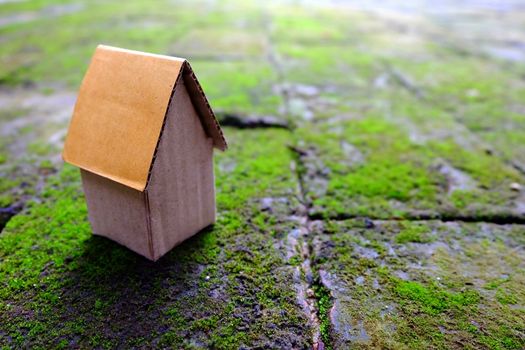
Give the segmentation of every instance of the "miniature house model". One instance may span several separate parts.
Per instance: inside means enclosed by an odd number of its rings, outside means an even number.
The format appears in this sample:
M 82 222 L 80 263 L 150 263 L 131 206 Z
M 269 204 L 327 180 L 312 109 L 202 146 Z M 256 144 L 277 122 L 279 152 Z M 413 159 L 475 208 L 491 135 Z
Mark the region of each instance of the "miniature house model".
M 176 245 L 215 221 L 215 202 L 213 160 L 213 148 L 225 150 L 227 145 L 218 123 L 188 62 L 184 59 L 149 54 L 104 46 L 98 46 L 81 86 L 63 151 L 63 160 L 80 168 L 83 186 L 93 233 L 107 237 L 152 260 L 156 260 Z

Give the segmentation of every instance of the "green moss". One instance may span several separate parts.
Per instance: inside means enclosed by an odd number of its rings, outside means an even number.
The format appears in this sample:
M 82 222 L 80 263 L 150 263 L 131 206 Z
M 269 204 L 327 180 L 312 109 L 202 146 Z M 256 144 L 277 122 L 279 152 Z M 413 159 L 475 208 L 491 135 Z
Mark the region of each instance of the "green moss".
M 55 166 L 54 165 L 51 161 L 46 159 L 46 160 L 41 161 L 39 165 L 39 169 L 42 170 L 47 171 L 51 171 L 55 170 Z
M 294 179 L 289 170 L 291 159 L 289 151 L 274 152 L 270 158 L 263 150 L 281 149 L 288 142 L 289 132 L 279 130 L 251 132 L 252 141 L 248 143 L 234 142 L 238 139 L 245 139 L 239 132 L 232 129 L 226 129 L 226 137 L 233 140 L 230 144 L 231 152 L 236 154 L 235 162 L 231 162 L 231 158 L 228 153 L 218 154 L 217 159 L 218 169 L 231 167 L 231 171 L 218 172 L 217 179 L 218 189 L 216 198 L 220 209 L 228 210 L 245 207 L 253 198 L 257 198 L 260 192 L 270 188 L 274 197 L 286 196 L 294 192 Z M 266 220 L 264 216 L 257 216 L 254 220 L 260 223 Z M 253 178 L 251 174 L 258 174 Z M 260 203 L 252 203 L 258 206 Z M 260 146 L 264 143 L 264 148 Z
M 351 86 L 355 88 L 366 86 L 368 79 L 371 79 L 379 71 L 379 65 L 374 56 L 363 50 L 346 46 L 339 46 L 323 43 L 316 45 L 300 46 L 295 42 L 280 45 L 278 49 L 287 60 L 292 60 L 298 62 L 287 71 L 287 76 L 291 78 L 295 82 L 304 84 L 321 85 L 328 84 L 340 86 Z M 342 70 L 350 71 L 354 74 L 348 75 L 340 74 Z M 318 79 L 322 76 L 323 80 Z
M 501 194 L 497 193 L 485 193 L 481 191 L 472 191 L 456 190 L 451 194 L 450 199 L 454 206 L 460 209 L 464 209 L 473 203 L 489 205 L 495 203 L 499 203 L 503 204 L 504 199 L 501 198 Z
M 405 60 L 396 61 L 396 65 L 400 65 L 409 72 L 428 90 L 432 105 L 453 115 L 457 125 L 454 130 L 464 126 L 479 139 L 489 143 L 493 151 L 498 153 L 498 158 L 502 155 L 510 162 L 523 162 L 521 142 L 523 133 L 522 116 L 523 95 L 525 88 L 519 80 L 515 71 L 511 69 L 502 69 L 498 64 L 488 59 L 474 56 L 440 55 L 416 64 L 410 64 Z M 447 69 L 447 74 L 442 74 L 443 69 Z
M 485 286 L 486 289 L 490 289 L 491 290 L 496 289 L 503 284 L 510 281 L 510 279 L 508 278 L 502 278 L 495 280 L 488 283 Z
M 401 244 L 410 242 L 423 243 L 427 243 L 432 241 L 436 238 L 429 236 L 429 229 L 427 226 L 407 223 L 408 224 L 404 224 L 404 228 L 397 234 L 395 238 L 395 242 Z
M 314 198 L 313 204 L 332 212 L 354 215 L 376 216 L 382 218 L 394 215 L 404 215 L 402 207 L 395 205 L 396 201 L 407 202 L 416 207 L 434 208 L 434 201 L 439 192 L 439 185 L 442 180 L 441 176 L 430 171 L 430 160 L 427 155 L 427 151 L 411 144 L 403 131 L 386 121 L 375 117 L 370 117 L 346 123 L 341 123 L 344 128 L 340 133 L 335 134 L 322 132 L 312 135 L 310 129 L 299 130 L 300 136 L 320 150 L 316 156 L 322 158 L 330 171 L 326 197 Z M 343 142 L 347 142 L 362 152 L 365 159 L 363 164 L 348 163 L 347 158 L 340 145 Z
M 443 312 L 452 308 L 460 308 L 466 306 L 478 304 L 480 297 L 476 292 L 472 291 L 456 293 L 452 293 L 444 290 L 435 284 L 426 287 L 417 282 L 407 281 L 399 281 L 395 289 L 395 291 L 400 298 L 419 303 L 423 312 L 433 315 Z
M 57 266 L 62 266 L 65 256 L 71 254 L 76 255 L 74 250 L 79 239 L 87 239 L 89 231 L 89 226 L 85 221 L 86 209 L 85 204 L 78 200 L 79 194 L 74 180 L 77 176 L 77 170 L 68 166 L 61 176 L 53 179 L 51 185 L 41 194 L 46 198 L 57 198 L 55 202 L 42 205 L 30 203 L 27 210 L 31 215 L 17 215 L 9 221 L 0 241 L 0 255 L 4 260 L 0 266 L 0 275 L 5 282 L 4 287 L 0 292 L 0 296 L 6 297 L 11 293 L 20 292 L 40 282 L 40 274 L 44 264 L 52 261 Z M 55 188 L 56 183 L 62 183 L 67 186 L 59 189 Z M 38 251 L 32 250 L 38 240 Z M 15 234 L 15 232 L 24 232 L 23 236 Z M 42 241 L 40 237 L 47 237 Z
M 19 187 L 22 181 L 21 179 L 2 178 L 0 181 L 0 193 L 3 193 L 6 198 L 15 198 L 15 196 L 7 194 L 11 192 L 15 189 Z
M 19 108 L 13 109 L 8 108 L 6 109 L 0 109 L 0 122 L 4 123 L 7 122 L 12 121 L 23 116 L 29 111 L 26 109 L 17 109 Z
M 517 304 L 518 302 L 518 298 L 514 293 L 498 288 L 496 291 L 496 298 L 500 303 L 505 304 Z
M 44 143 L 38 142 L 34 142 L 28 145 L 28 151 L 36 155 L 40 156 L 44 156 L 48 155 L 53 151 L 53 147 L 51 145 Z
M 184 30 L 191 17 L 182 15 L 167 15 L 162 9 L 164 4 L 152 6 L 137 1 L 128 3 L 124 6 L 108 3 L 91 4 L 69 14 L 58 16 L 39 16 L 31 21 L 12 25 L 2 29 L 3 37 L 8 38 L 0 55 L 0 60 L 3 64 L 0 70 L 0 80 L 7 84 L 17 84 L 27 81 L 58 81 L 66 82 L 74 86 L 78 85 L 91 55 L 96 45 L 102 42 L 113 45 L 140 49 L 156 52 L 165 52 L 169 44 L 175 40 Z M 45 26 L 46 32 L 55 39 L 51 41 L 39 41 L 39 33 Z M 143 24 L 138 27 L 129 27 L 127 19 L 134 19 Z M 59 55 L 66 47 L 68 48 L 68 55 Z M 24 41 L 16 40 L 21 34 L 25 37 Z M 151 18 L 151 25 L 147 25 L 147 20 Z M 22 57 L 16 61 L 12 57 Z M 112 35 L 108 36 L 110 27 Z M 172 26 L 176 19 L 177 25 Z
M 502 185 L 508 184 L 513 181 L 520 181 L 520 175 L 516 170 L 510 167 L 499 159 L 488 154 L 479 152 L 470 152 L 457 147 L 457 145 L 451 142 L 431 143 L 431 147 L 435 148 L 436 152 L 450 160 L 457 168 L 466 172 L 479 182 L 482 187 L 488 189 L 502 187 Z
M 189 33 L 178 40 L 173 49 L 176 52 L 184 52 L 186 57 L 193 60 L 201 58 L 208 59 L 214 58 L 221 60 L 228 58 L 238 59 L 239 58 L 257 58 L 264 54 L 266 41 L 263 33 L 256 30 L 248 31 L 241 31 L 224 28 L 219 28 L 208 24 L 202 27 L 193 29 Z M 256 21 L 256 17 L 251 20 Z M 254 12 L 253 17 L 257 16 Z
M 3 194 L 1 195 L 0 196 L 0 207 L 7 207 L 13 203 L 15 202 L 15 200 L 14 196 L 10 195 Z
M 424 170 L 416 168 L 408 164 L 400 164 L 395 161 L 388 161 L 384 161 L 371 163 L 360 168 L 358 172 L 348 174 L 333 180 L 330 184 L 329 190 L 335 193 L 344 193 L 351 196 L 380 197 L 405 201 L 409 200 L 415 192 L 420 196 L 425 197 L 431 197 L 433 193 L 432 184 L 428 179 Z M 381 176 L 381 180 L 377 179 Z
M 219 321 L 218 316 L 214 315 L 215 316 L 209 316 L 211 317 L 201 319 L 195 322 L 192 326 L 194 330 L 198 330 L 209 331 L 214 329 L 217 328 L 218 324 Z
M 290 265 L 295 266 L 300 266 L 302 262 L 301 257 L 297 255 L 293 255 L 288 262 Z
M 219 331 L 214 334 L 211 339 L 211 347 L 219 349 L 230 349 L 239 347 L 248 340 L 247 334 L 242 331 L 238 331 L 237 329 L 239 325 L 239 320 L 234 320 L 229 323 L 225 325 L 223 324 Z
M 330 124 L 313 127 L 307 126 L 298 130 L 299 138 L 315 151 L 312 155 L 303 159 L 307 167 L 322 167 L 317 171 L 328 174 L 317 177 L 328 180 L 326 196 L 310 189 L 318 188 L 318 181 L 306 182 L 305 187 L 317 213 L 327 218 L 341 215 L 383 218 L 396 217 L 417 217 L 422 210 L 426 216 L 437 217 L 444 214 L 448 216 L 455 213 L 466 216 L 482 215 L 507 210 L 510 201 L 514 200 L 515 194 L 509 189 L 512 182 L 522 183 L 519 172 L 498 158 L 491 155 L 480 149 L 465 150 L 456 141 L 448 138 L 441 140 L 432 140 L 423 145 L 412 142 L 407 132 L 401 127 L 374 115 L 347 122 L 341 121 L 336 132 Z M 448 192 L 450 178 L 440 172 L 436 162 L 441 159 L 445 160 L 471 178 L 475 188 Z M 350 144 L 354 153 L 360 152 L 359 161 L 352 161 L 353 154 L 346 154 L 343 144 Z
M 290 43 L 288 42 L 311 44 L 312 42 L 327 43 L 334 41 L 336 42 L 345 39 L 344 25 L 348 17 L 338 16 L 337 11 L 328 11 L 325 9 L 320 10 L 313 13 L 302 8 L 289 6 L 287 7 L 282 6 L 275 17 L 275 30 L 273 34 L 279 42 Z M 332 26 L 326 26 L 326 20 L 330 20 Z M 355 15 L 354 20 L 359 16 Z
M 330 314 L 330 310 L 332 306 L 332 299 L 329 290 L 320 284 L 316 284 L 314 287 L 314 292 L 316 300 L 316 306 L 318 310 L 319 321 L 320 323 L 319 327 L 320 335 L 326 349 L 332 349 L 331 338 L 330 330 L 331 330 Z
M 277 75 L 274 69 L 269 64 L 257 61 L 251 62 L 228 62 L 230 61 L 218 62 L 195 60 L 192 65 L 213 107 L 231 112 L 237 112 L 251 114 L 275 114 L 279 106 L 282 102 L 281 96 L 277 94 L 273 91 L 273 85 L 277 83 Z M 227 89 L 223 88 L 227 85 Z

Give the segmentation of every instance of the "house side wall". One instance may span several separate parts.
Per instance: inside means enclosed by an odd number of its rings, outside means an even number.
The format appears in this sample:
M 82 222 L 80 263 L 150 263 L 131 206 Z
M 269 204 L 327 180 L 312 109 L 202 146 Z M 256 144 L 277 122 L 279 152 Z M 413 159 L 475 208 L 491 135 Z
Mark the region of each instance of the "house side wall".
M 158 146 L 157 155 L 153 165 L 150 181 L 146 190 L 148 194 L 153 238 L 153 251 L 156 259 L 168 251 L 174 246 L 193 235 L 215 221 L 215 204 L 212 139 L 207 137 L 183 82 L 177 84 L 172 102 L 173 108 L 169 108 L 165 126 Z
M 107 237 L 150 259 L 153 259 L 151 239 L 148 236 L 148 223 L 145 194 L 139 191 L 84 170 L 80 170 L 89 213 L 89 219 L 94 234 Z

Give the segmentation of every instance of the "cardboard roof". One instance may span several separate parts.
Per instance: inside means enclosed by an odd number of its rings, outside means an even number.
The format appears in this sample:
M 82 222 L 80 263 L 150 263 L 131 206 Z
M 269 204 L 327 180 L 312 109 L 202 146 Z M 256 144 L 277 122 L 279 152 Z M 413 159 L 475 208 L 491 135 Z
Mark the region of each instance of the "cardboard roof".
M 68 131 L 63 152 L 63 159 L 69 163 L 137 190 L 142 191 L 146 188 L 170 101 L 177 83 L 183 80 L 207 135 L 212 138 L 214 147 L 223 150 L 227 149 L 227 145 L 219 125 L 199 84 L 189 64 L 185 59 L 140 52 L 99 45 L 96 50 L 80 88 L 72 119 Z

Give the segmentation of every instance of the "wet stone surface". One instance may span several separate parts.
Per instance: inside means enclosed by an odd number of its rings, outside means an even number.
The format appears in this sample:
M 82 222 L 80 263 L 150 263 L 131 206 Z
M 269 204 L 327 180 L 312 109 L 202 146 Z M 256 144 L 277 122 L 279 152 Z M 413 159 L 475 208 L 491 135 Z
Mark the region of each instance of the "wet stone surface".
M 255 4 L 238 1 L 130 1 L 123 3 L 51 0 L 41 1 L 0 1 L 0 347 L 11 348 L 356 349 L 523 349 L 525 345 L 525 38 L 525 8 L 517 1 L 444 1 L 431 7 L 420 1 L 334 1 L 326 3 L 272 1 Z M 231 149 L 214 157 L 217 192 L 217 223 L 180 245 L 155 264 L 147 261 L 116 244 L 91 234 L 78 170 L 61 162 L 60 152 L 78 87 L 95 46 L 100 43 L 188 58 L 223 126 Z

